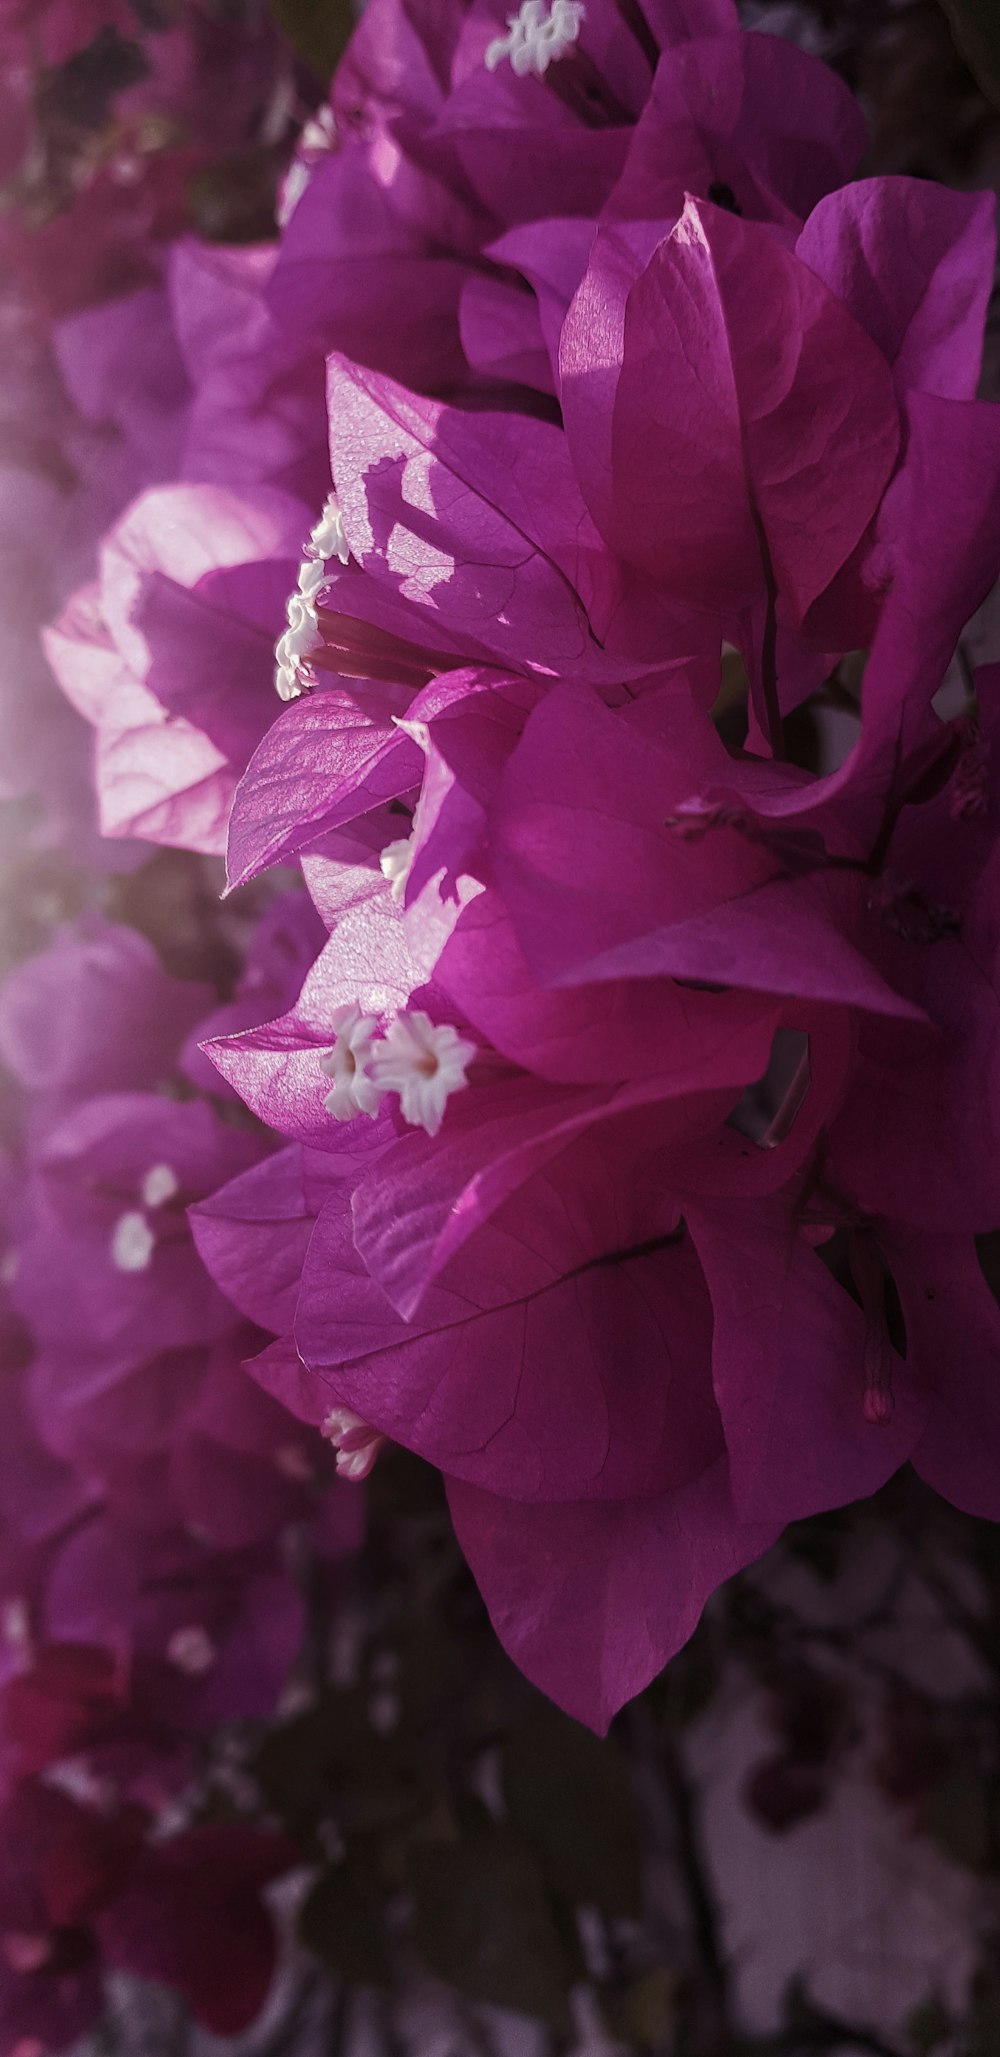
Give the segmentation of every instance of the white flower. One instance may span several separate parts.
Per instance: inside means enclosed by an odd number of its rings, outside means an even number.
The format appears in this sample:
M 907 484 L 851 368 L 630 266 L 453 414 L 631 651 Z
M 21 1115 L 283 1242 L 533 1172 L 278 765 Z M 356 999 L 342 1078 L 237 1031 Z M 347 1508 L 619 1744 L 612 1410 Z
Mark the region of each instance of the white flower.
M 179 1190 L 179 1179 L 173 1168 L 166 1164 L 156 1164 L 146 1173 L 140 1189 L 142 1202 L 145 1207 L 155 1209 L 171 1200 Z
M 384 847 L 380 855 L 380 867 L 384 877 L 390 882 L 392 899 L 399 904 L 403 901 L 407 881 L 412 864 L 414 852 L 413 836 L 393 841 Z
M 175 1667 L 191 1677 L 202 1675 L 210 1669 L 215 1660 L 215 1647 L 205 1628 L 193 1623 L 174 1632 L 167 1645 L 167 1657 Z
M 144 1214 L 137 1210 L 128 1210 L 118 1218 L 113 1231 L 111 1243 L 112 1260 L 117 1269 L 126 1273 L 141 1272 L 149 1267 L 155 1245 L 155 1237 Z
M 507 17 L 508 34 L 493 40 L 486 49 L 484 61 L 487 69 L 493 72 L 506 57 L 516 75 L 523 76 L 531 72 L 542 77 L 550 63 L 561 57 L 577 41 L 586 10 L 582 0 L 552 0 L 551 12 L 546 12 L 545 0 L 524 0 L 518 13 Z
M 329 1411 L 321 1426 L 321 1432 L 337 1451 L 336 1470 L 338 1475 L 357 1483 L 368 1475 L 386 1438 L 350 1409 L 339 1405 Z
M 336 146 L 336 130 L 332 107 L 325 105 L 303 126 L 295 155 L 286 173 L 280 190 L 277 211 L 278 224 L 282 228 L 286 227 L 309 184 L 316 166 L 324 156 Z
M 339 503 L 335 494 L 330 494 L 326 501 L 319 520 L 314 528 L 310 539 L 309 552 L 325 563 L 336 556 L 344 565 L 348 563 L 349 553 Z
M 368 1075 L 380 1092 L 398 1092 L 404 1121 L 423 1128 L 433 1137 L 440 1129 L 448 1096 L 467 1086 L 466 1069 L 476 1053 L 476 1045 L 462 1038 L 452 1024 L 435 1025 L 424 1011 L 400 1011 L 382 1039 L 373 1047 L 368 1062 Z
M 346 565 L 349 553 L 336 494 L 330 494 L 305 546 L 299 570 L 297 586 L 287 603 L 285 628 L 275 647 L 275 688 L 280 698 L 287 701 L 300 698 L 308 685 L 304 670 L 310 656 L 322 642 L 316 610 L 317 599 L 325 582 L 327 562 L 336 556 Z
M 31 1643 L 31 1621 L 27 1602 L 23 1596 L 12 1596 L 5 1601 L 0 1612 L 0 1634 L 9 1648 L 27 1652 Z
M 377 1027 L 377 1017 L 363 1014 L 356 1001 L 338 1008 L 330 1019 L 335 1038 L 332 1049 L 320 1059 L 320 1069 L 335 1082 L 324 1102 L 325 1109 L 338 1121 L 351 1121 L 361 1112 L 375 1118 L 385 1090 L 374 1085 L 367 1069 L 373 1046 L 373 1035 Z

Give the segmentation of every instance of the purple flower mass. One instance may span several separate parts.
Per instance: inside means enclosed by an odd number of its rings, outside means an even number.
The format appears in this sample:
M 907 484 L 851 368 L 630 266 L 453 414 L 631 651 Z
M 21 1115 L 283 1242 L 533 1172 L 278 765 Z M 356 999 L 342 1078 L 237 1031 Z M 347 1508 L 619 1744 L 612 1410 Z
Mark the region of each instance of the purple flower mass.
M 969 1515 L 1000 1520 L 1000 1313 L 976 1244 L 1000 1225 L 1000 649 L 955 668 L 955 647 L 1000 573 L 1000 408 L 977 395 L 995 252 L 992 196 L 900 175 L 860 176 L 865 124 L 846 84 L 786 40 L 742 29 L 730 0 L 369 1 L 322 104 L 272 28 L 239 29 L 208 6 L 0 5 L 0 73 L 9 102 L 0 319 L 11 363 L 0 458 L 4 840 L 87 869 L 75 900 L 12 953 L 0 989 L 5 1442 L 0 1469 L 0 2057 L 65 2047 L 100 2011 L 103 1966 L 165 1979 L 220 2034 L 260 2012 L 277 1949 L 261 1891 L 296 1859 L 276 1832 L 210 1808 L 163 1836 L 163 1810 L 186 1805 L 218 1726 L 273 1717 L 298 1663 L 316 1593 L 334 1590 L 362 1534 L 361 1480 L 398 1444 L 442 1472 L 456 1533 L 501 1642 L 530 1682 L 599 1733 L 689 1639 L 710 1596 L 796 1520 L 870 1495 L 905 1464 Z M 234 161 L 276 199 L 277 223 L 209 220 Z M 194 942 L 151 918 L 142 880 L 198 880 Z M 113 63 L 98 151 L 81 114 L 96 47 Z

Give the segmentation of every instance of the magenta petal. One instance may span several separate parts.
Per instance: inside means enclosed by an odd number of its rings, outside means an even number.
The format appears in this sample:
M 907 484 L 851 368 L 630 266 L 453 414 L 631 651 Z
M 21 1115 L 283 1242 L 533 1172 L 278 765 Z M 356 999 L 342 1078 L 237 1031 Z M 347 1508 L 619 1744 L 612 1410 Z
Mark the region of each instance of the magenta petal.
M 350 551 L 369 573 L 444 626 L 503 663 L 548 667 L 601 660 L 591 645 L 586 614 L 567 580 L 586 558 L 587 522 L 560 438 L 549 425 L 506 416 L 460 416 L 454 411 L 408 393 L 392 382 L 331 357 L 328 368 L 331 460 Z
M 890 372 L 880 352 L 845 308 L 770 232 L 704 203 L 689 201 L 679 223 L 631 286 L 627 264 L 610 287 L 585 278 L 565 324 L 561 354 L 561 388 L 567 431 L 591 512 L 612 547 L 679 597 L 718 611 L 747 609 L 763 588 L 762 543 L 766 546 L 778 590 L 798 620 L 843 564 L 878 506 L 896 456 L 900 431 Z M 594 413 L 605 415 L 613 392 L 612 439 L 590 442 Z M 595 363 L 594 331 L 597 321 L 608 338 Z
M 296 1145 L 265 1160 L 190 1209 L 188 1216 L 197 1249 L 208 1271 L 235 1307 L 262 1328 L 280 1333 L 292 1325 L 302 1265 L 313 1225 L 303 1196 L 301 1152 Z
M 23 961 L 6 974 L 0 996 L 0 1056 L 22 1084 L 50 1108 L 104 1090 L 152 1086 L 174 1069 L 178 1044 L 211 1004 L 211 988 L 167 976 L 149 942 L 132 928 L 91 913 L 57 931 L 47 951 Z
M 727 1578 L 764 1553 L 780 1534 L 780 1523 L 742 1523 L 733 1511 L 724 1463 L 719 1462 L 688 1485 L 668 1495 L 641 1501 L 518 1505 L 458 1480 L 449 1481 L 449 1500 L 457 1534 L 504 1647 L 531 1680 L 572 1715 L 603 1734 L 621 1705 L 643 1689 L 693 1633 L 707 1599 Z
M 247 1368 L 259 1385 L 297 1419 L 319 1428 L 333 1403 L 333 1393 L 326 1379 L 306 1365 L 299 1356 L 292 1335 L 279 1338 L 248 1363 Z
M 603 220 L 671 221 L 681 214 L 687 193 L 708 197 L 712 184 L 728 185 L 742 217 L 795 227 L 825 193 L 850 178 L 866 146 L 865 122 L 854 96 L 833 71 L 780 36 L 753 33 L 684 41 L 662 55 L 635 130 L 624 169 L 603 210 Z
M 997 1365 L 1000 1360 L 1000 1310 L 980 1267 L 971 1237 L 914 1235 L 898 1230 L 885 1233 L 884 1242 L 898 1290 L 907 1329 L 907 1358 L 927 1390 L 930 1402 L 926 1428 L 913 1453 L 914 1467 L 936 1491 L 967 1512 L 992 1521 L 1000 1520 L 1000 1409 L 997 1392 Z
M 773 1016 L 746 1011 L 727 1036 L 707 1037 L 695 1053 L 683 1043 L 674 1069 L 667 1050 L 660 1073 L 618 1085 L 558 1086 L 524 1074 L 494 1087 L 481 1086 L 457 1100 L 440 1137 L 405 1136 L 363 1177 L 354 1198 L 354 1235 L 372 1273 L 404 1316 L 416 1312 L 428 1283 L 505 1201 L 577 1138 L 592 1132 L 594 1152 L 612 1148 L 617 1117 L 633 1115 L 662 1154 L 673 1149 L 682 1165 L 685 1146 L 695 1145 L 725 1119 L 742 1086 L 762 1075 L 770 1051 Z
M 607 126 L 582 122 L 559 95 L 540 89 L 536 77 L 517 77 L 507 65 L 490 74 L 481 63 L 453 88 L 440 128 L 453 141 L 461 172 L 496 224 L 512 226 L 548 214 L 552 197 L 558 195 L 561 212 L 593 219 L 620 173 L 630 137 L 630 127 L 620 119 Z M 606 46 L 612 65 L 623 60 L 629 76 L 619 81 L 623 92 L 639 104 L 649 68 L 619 13 Z M 599 10 L 591 9 L 591 27 L 600 24 Z
M 299 701 L 280 714 L 259 745 L 236 792 L 229 827 L 227 873 L 230 888 L 240 885 L 270 864 L 292 854 L 340 824 L 406 790 L 419 781 L 422 761 L 418 748 L 394 726 L 393 715 L 404 713 L 412 696 L 406 687 L 367 688 L 372 707 L 363 706 L 346 691 L 325 691 Z
M 739 20 L 734 0 L 644 0 L 642 12 L 660 47 L 666 50 L 689 39 L 738 33 Z
M 713 1379 L 726 1439 L 735 1504 L 746 1519 L 790 1521 L 875 1491 L 911 1454 L 927 1415 L 910 1366 L 896 1359 L 895 1400 L 891 1421 L 875 1425 L 864 1417 L 865 1320 L 860 1310 L 799 1232 L 780 1202 L 757 1201 L 752 1210 L 687 1208 L 687 1219 L 707 1278 L 714 1310 Z
M 617 1154 L 587 1139 L 583 1153 L 570 1151 L 492 1218 L 423 1297 L 418 1316 L 404 1323 L 368 1274 L 355 1248 L 344 1203 L 334 1194 L 320 1215 L 307 1256 L 296 1328 L 296 1345 L 308 1365 L 330 1377 L 331 1394 L 373 1425 L 456 1475 L 524 1500 L 646 1494 L 692 1476 L 713 1456 L 720 1438 L 708 1373 L 709 1307 L 690 1242 L 676 1239 L 677 1206 L 662 1192 L 623 1206 L 611 1176 Z
M 523 285 L 473 273 L 462 292 L 460 311 L 462 346 L 472 368 L 499 381 L 523 384 L 543 392 L 553 392 L 552 373 L 534 298 Z
M 921 179 L 883 177 L 859 181 L 820 199 L 796 243 L 796 255 L 816 273 L 862 325 L 893 368 L 900 395 L 913 387 L 955 401 L 975 398 L 981 363 L 986 310 L 993 282 L 996 251 L 994 195 L 987 193 L 960 193 Z
M 554 393 L 556 389 L 560 333 L 569 305 L 586 270 L 593 239 L 593 224 L 585 218 L 563 216 L 530 222 L 510 230 L 491 245 L 487 253 L 496 262 L 520 271 L 537 295 L 537 316 L 548 359 L 546 380 L 539 389 Z
M 201 2023 L 227 2037 L 249 2026 L 264 2005 L 277 1962 L 277 1937 L 274 1922 L 261 1900 L 262 1888 L 296 1862 L 292 1847 L 273 1834 L 235 1820 L 198 1827 L 141 1850 L 121 1891 L 97 1915 L 97 1930 L 106 1960 L 118 1969 L 165 1982 L 181 1991 Z
M 663 979 L 612 982 L 553 991 L 541 988 L 532 980 L 509 919 L 497 895 L 487 890 L 464 909 L 435 969 L 435 980 L 455 1001 L 464 1017 L 506 1056 L 540 1076 L 560 1083 L 603 1084 L 620 1072 L 632 1079 L 656 1075 L 665 1081 L 674 1069 L 694 1081 L 702 1064 L 705 1082 L 715 1082 L 728 1056 L 734 1081 L 756 1056 L 745 1044 L 737 1056 L 736 1047 L 748 1033 L 752 1044 L 756 1026 L 765 1037 L 777 1019 L 771 1005 L 755 996 L 699 992 Z
M 850 877 L 784 880 L 764 848 L 725 826 L 690 841 L 667 821 L 700 785 L 712 786 L 720 772 L 732 773 L 709 722 L 680 700 L 663 748 L 590 696 L 555 687 L 534 710 L 502 776 L 490 819 L 491 855 L 523 956 L 540 982 L 550 985 L 670 976 L 828 1000 L 921 1020 L 920 1006 L 896 993 L 848 939 L 866 900 L 862 881 Z
M 330 1015 L 339 1006 L 356 1000 L 365 1012 L 390 1015 L 403 1006 L 424 977 L 408 948 L 402 909 L 393 901 L 381 874 L 359 867 L 352 877 L 353 904 L 345 905 L 335 933 L 308 976 L 296 1006 L 288 1014 L 246 1033 L 206 1044 L 212 1062 L 262 1121 L 297 1141 L 335 1152 L 355 1145 L 354 1141 L 323 1107 L 331 1083 L 320 1067 L 320 1057 L 331 1048 Z M 363 1122 L 365 1139 L 376 1133 L 374 1123 Z

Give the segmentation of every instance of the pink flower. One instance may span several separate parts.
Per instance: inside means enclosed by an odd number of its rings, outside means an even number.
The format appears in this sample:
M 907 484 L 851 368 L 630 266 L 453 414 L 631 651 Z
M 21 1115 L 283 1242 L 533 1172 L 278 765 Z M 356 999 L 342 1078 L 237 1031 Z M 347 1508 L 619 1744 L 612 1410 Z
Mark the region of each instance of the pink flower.
M 736 186 L 743 211 L 752 218 L 797 225 L 824 192 L 850 175 L 864 144 L 856 107 L 831 73 L 776 38 L 740 34 L 730 0 L 696 0 L 684 7 L 649 4 L 634 21 L 611 0 L 509 9 L 499 0 L 416 18 L 392 0 L 380 0 L 358 27 L 333 85 L 326 138 L 310 129 L 286 190 L 283 248 L 270 288 L 274 311 L 339 351 L 425 391 L 442 392 L 463 381 L 515 383 L 553 391 L 551 344 L 599 219 L 605 216 L 669 221 L 681 212 L 685 195 Z
M 47 651 L 65 692 L 98 731 L 97 783 L 104 834 L 133 835 L 209 852 L 221 848 L 234 785 L 271 715 L 275 648 L 306 513 L 287 497 L 263 490 L 242 499 L 205 486 L 161 488 L 134 504 L 102 546 L 100 584 L 77 595 L 46 639 Z

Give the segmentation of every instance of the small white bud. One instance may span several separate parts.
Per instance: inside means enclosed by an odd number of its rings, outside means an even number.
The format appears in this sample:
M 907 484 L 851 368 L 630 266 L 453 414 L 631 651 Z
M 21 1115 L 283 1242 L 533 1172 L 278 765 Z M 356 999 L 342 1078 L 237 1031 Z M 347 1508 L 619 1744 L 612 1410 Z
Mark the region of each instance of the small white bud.
M 171 1166 L 162 1163 L 154 1166 L 146 1173 L 141 1186 L 141 1198 L 145 1207 L 153 1209 L 160 1207 L 176 1196 L 180 1184 L 177 1174 Z
M 112 1237 L 111 1252 L 114 1265 L 123 1273 L 136 1273 L 149 1268 L 155 1244 L 155 1237 L 144 1214 L 135 1209 L 121 1214 L 115 1225 Z

